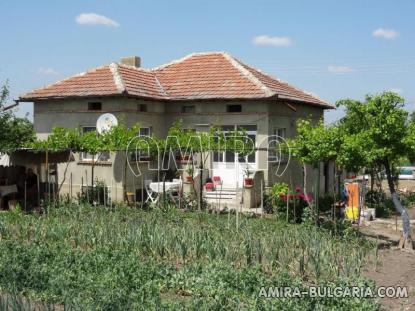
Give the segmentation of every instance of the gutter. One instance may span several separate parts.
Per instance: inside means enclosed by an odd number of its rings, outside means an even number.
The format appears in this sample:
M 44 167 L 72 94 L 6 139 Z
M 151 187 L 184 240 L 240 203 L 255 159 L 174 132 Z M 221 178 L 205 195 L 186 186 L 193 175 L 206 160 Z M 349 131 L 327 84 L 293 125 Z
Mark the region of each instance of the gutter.
M 14 104 L 12 104 L 1 109 L 0 112 L 3 112 L 11 109 L 18 106 L 20 102 L 18 99 L 16 99 Z

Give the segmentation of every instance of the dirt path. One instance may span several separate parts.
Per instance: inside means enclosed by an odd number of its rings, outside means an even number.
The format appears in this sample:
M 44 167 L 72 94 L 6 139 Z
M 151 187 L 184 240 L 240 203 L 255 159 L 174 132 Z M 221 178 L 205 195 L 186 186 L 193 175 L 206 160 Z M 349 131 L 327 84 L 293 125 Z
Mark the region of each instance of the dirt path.
M 375 281 L 377 287 L 382 286 L 407 286 L 409 297 L 406 299 L 393 299 L 383 298 L 379 300 L 382 310 L 415 310 L 415 252 L 411 251 L 402 251 L 396 248 L 401 232 L 395 230 L 394 220 L 392 219 L 388 222 L 371 222 L 370 227 L 362 227 L 361 230 L 364 234 L 376 239 L 380 245 L 379 255 L 380 263 L 376 269 L 373 264 L 367 267 L 364 272 L 365 276 Z

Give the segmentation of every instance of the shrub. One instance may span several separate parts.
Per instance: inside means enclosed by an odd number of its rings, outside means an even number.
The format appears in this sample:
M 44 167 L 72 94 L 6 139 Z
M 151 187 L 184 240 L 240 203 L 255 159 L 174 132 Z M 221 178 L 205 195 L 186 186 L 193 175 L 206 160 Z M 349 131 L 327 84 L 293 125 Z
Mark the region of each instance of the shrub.
M 266 196 L 265 203 L 265 211 L 269 213 L 275 213 L 279 219 L 287 219 L 287 200 L 288 202 L 288 219 L 289 221 L 298 223 L 302 221 L 303 217 L 303 213 L 304 209 L 308 206 L 307 199 L 310 203 L 312 200 L 312 196 L 308 194 L 304 194 L 300 187 L 296 187 L 294 192 L 289 190 L 288 184 L 284 183 L 276 183 L 269 189 Z
M 395 211 L 393 203 L 391 199 L 392 198 L 387 198 L 385 193 L 383 191 L 379 190 L 372 190 L 367 192 L 365 200 L 366 200 L 366 206 L 370 208 L 375 208 L 376 212 L 376 216 L 382 218 L 386 218 L 388 217 Z

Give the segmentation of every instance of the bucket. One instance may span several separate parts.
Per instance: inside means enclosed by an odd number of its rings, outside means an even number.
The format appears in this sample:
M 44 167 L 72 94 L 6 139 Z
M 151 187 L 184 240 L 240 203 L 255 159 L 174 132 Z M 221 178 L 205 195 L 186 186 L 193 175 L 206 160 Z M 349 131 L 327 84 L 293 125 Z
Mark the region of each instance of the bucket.
M 370 214 L 370 218 L 373 220 L 376 219 L 376 212 L 375 208 L 367 208 L 367 212 Z
M 9 200 L 8 202 L 8 206 L 10 210 L 14 209 L 16 208 L 18 203 L 17 200 Z
M 357 220 L 359 216 L 359 208 L 357 207 L 352 206 L 348 206 L 347 208 L 346 206 L 346 218 L 350 220 Z
M 127 201 L 129 204 L 130 204 L 134 202 L 134 193 L 130 192 L 128 192 L 126 193 Z

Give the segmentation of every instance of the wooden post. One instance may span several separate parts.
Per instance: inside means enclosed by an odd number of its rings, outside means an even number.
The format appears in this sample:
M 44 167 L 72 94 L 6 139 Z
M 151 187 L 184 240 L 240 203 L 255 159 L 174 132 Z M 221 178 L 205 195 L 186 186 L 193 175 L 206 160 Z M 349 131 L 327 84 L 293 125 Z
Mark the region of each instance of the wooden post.
M 24 211 L 27 212 L 27 183 L 25 179 L 24 184 Z
M 142 175 L 140 176 L 142 176 L 141 191 L 141 206 L 143 209 L 144 203 L 144 188 L 145 178 L 144 174 Z
M 49 174 L 49 163 L 48 154 L 48 150 L 46 150 L 46 154 L 45 155 L 46 157 L 45 162 L 46 178 L 47 186 L 48 198 L 49 204 L 51 200 L 50 199 L 50 191 Z
M 88 178 L 87 174 L 87 170 L 85 170 L 86 177 L 85 181 L 86 179 L 86 194 L 88 205 L 90 202 L 89 197 L 89 193 L 88 189 L 89 191 L 88 187 L 89 187 L 87 182 Z
M 110 204 L 111 209 L 113 205 L 113 189 L 114 191 L 113 186 L 113 179 L 111 176 L 111 187 L 109 193 L 111 194 L 110 197 L 111 197 Z
M 83 195 L 83 177 L 81 177 L 81 189 L 80 194 L 81 192 L 81 198 Z M 79 201 L 78 204 L 80 203 Z
M 73 176 L 72 175 L 72 171 L 70 175 L 69 176 L 69 180 L 70 178 L 69 183 L 69 196 L 71 200 L 71 204 L 72 202 L 72 184 L 73 184 L 72 180 Z
M 263 180 L 261 180 L 261 218 L 263 218 L 264 214 L 264 209 L 263 194 Z
M 179 200 L 178 204 L 179 202 L 178 206 L 180 210 L 181 209 L 181 205 L 182 193 L 182 177 L 180 174 L 179 181 L 180 179 L 179 191 L 178 196 L 179 194 Z
M 106 190 L 107 188 L 105 184 L 104 183 L 103 192 L 103 197 L 104 195 L 103 199 L 104 205 L 106 208 Z
M 117 197 L 118 193 L 117 184 L 115 186 L 115 200 L 119 199 Z
M 40 206 L 40 184 L 39 177 L 39 173 L 38 171 L 37 178 L 37 196 L 38 201 L 37 203 L 39 208 Z
M 319 162 L 318 161 L 317 170 L 315 193 L 315 225 L 318 226 L 319 216 L 319 204 L 320 186 L 320 167 L 321 163 Z
M 289 220 L 289 199 L 290 201 L 289 196 L 289 189 L 287 192 L 287 198 L 286 196 L 287 201 L 286 208 L 286 221 L 288 224 Z
M 296 213 L 295 206 L 296 208 L 295 203 L 296 199 L 295 198 L 295 190 L 293 186 L 292 180 L 292 176 L 290 171 L 290 185 L 291 191 L 292 191 L 294 195 L 293 196 L 293 215 L 294 223 L 296 223 Z M 289 195 L 288 197 L 288 202 L 289 200 Z M 288 214 L 287 216 L 288 219 Z M 288 211 L 286 212 L 288 213 Z
M 132 177 L 133 181 L 133 191 L 134 203 L 134 207 L 136 204 L 136 200 L 137 202 L 136 197 L 136 189 L 135 180 L 135 176 L 134 173 Z

